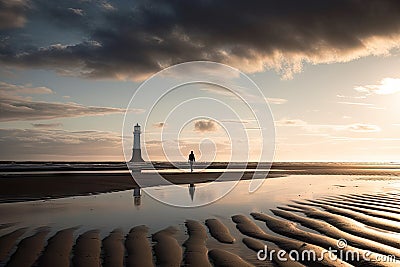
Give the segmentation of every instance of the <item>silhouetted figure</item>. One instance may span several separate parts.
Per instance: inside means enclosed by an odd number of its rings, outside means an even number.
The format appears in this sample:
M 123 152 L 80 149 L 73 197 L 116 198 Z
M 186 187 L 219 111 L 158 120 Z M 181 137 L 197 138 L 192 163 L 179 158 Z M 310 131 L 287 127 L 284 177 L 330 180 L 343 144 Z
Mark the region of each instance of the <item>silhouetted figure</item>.
M 190 152 L 188 160 L 190 164 L 191 172 L 193 172 L 193 164 L 195 161 L 195 156 L 192 150 L 191 153 Z
M 189 192 L 192 202 L 194 198 L 195 189 L 195 185 L 192 183 L 190 183 L 189 188 Z

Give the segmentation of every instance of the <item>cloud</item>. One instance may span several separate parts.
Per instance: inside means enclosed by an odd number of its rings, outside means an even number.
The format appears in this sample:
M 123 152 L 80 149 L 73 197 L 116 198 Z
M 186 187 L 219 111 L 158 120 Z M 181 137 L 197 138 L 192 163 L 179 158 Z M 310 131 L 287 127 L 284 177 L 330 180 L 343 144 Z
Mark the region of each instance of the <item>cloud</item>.
M 13 28 L 20 28 L 24 26 L 26 22 L 26 13 L 29 7 L 29 1 L 23 0 L 0 0 L 0 30 L 8 29 Z
M 84 11 L 81 9 L 73 8 L 69 8 L 67 9 L 76 15 L 82 16 L 84 15 Z
M 267 102 L 271 104 L 274 104 L 279 105 L 284 104 L 288 101 L 287 99 L 279 98 L 267 98 Z
M 86 106 L 71 102 L 68 103 L 52 102 L 34 101 L 21 98 L 0 98 L 0 114 L 1 112 L 0 122 L 11 121 L 23 121 L 42 120 L 73 117 L 93 116 L 125 113 L 125 109 L 109 107 Z
M 195 120 L 194 127 L 195 131 L 202 132 L 209 132 L 216 131 L 217 129 L 216 124 L 214 121 L 210 120 L 197 120 L 196 122 Z
M 375 105 L 370 103 L 355 102 L 351 102 L 341 101 L 337 103 L 341 104 L 350 105 L 363 106 L 367 106 L 371 107 Z
M 30 98 L 21 96 L 18 94 L 50 94 L 54 92 L 46 87 L 36 87 L 15 85 L 2 82 L 0 82 L 0 122 L 11 121 L 26 121 L 51 119 L 72 117 L 93 116 L 125 113 L 125 109 L 109 107 L 86 106 L 71 102 L 66 103 L 56 102 L 35 101 Z M 144 110 L 139 109 L 132 109 L 129 111 L 139 113 Z
M 381 131 L 380 127 L 379 127 L 375 125 L 369 124 L 365 124 L 358 123 L 350 125 L 347 127 L 350 131 L 359 132 L 376 132 Z
M 275 125 L 278 126 L 303 126 L 307 125 L 307 122 L 304 121 L 299 119 L 280 119 L 282 120 L 275 121 Z
M 118 133 L 102 131 L 70 131 L 50 129 L 0 129 L 0 144 L 2 148 L 0 151 L 0 160 L 30 160 L 33 158 L 36 160 L 57 160 L 61 159 L 82 160 L 93 160 L 122 159 L 121 142 L 121 138 Z
M 395 141 L 396 142 L 400 141 L 400 138 L 385 138 L 377 137 L 379 138 L 371 137 L 357 137 L 339 136 L 331 136 L 330 138 L 336 141 L 360 141 L 377 142 L 387 142 L 387 141 L 391 142 Z M 379 147 L 381 147 L 380 145 Z
M 378 107 L 374 104 L 370 103 L 356 102 L 354 102 L 340 101 L 336 103 L 341 104 L 348 105 L 357 106 L 365 107 L 369 109 L 381 110 L 385 110 L 385 108 L 383 107 Z
M 117 9 L 112 5 L 106 1 L 102 1 L 100 5 L 102 8 L 108 11 L 113 11 Z
M 336 97 L 340 98 L 355 99 L 364 99 L 367 97 L 365 96 L 348 96 L 337 94 Z
M 54 93 L 52 89 L 45 87 L 33 87 L 28 84 L 29 85 L 19 85 L 11 84 L 4 82 L 0 81 L 0 96 L 8 95 L 29 94 L 50 94 Z
M 376 132 L 381 131 L 380 127 L 376 125 L 363 123 L 345 124 L 311 124 L 299 119 L 283 119 L 275 122 L 275 126 L 286 127 L 300 127 L 307 131 L 311 132 L 316 133 L 323 131 L 342 131 L 363 132 Z
M 371 85 L 358 86 L 354 87 L 355 90 L 359 92 L 370 94 L 386 95 L 400 92 L 400 78 L 385 78 L 381 80 L 379 84 Z
M 166 123 L 162 122 L 157 122 L 159 123 L 154 123 L 153 126 L 155 128 L 161 128 L 166 127 Z
M 345 62 L 372 55 L 388 55 L 392 50 L 400 47 L 400 18 L 398 1 L 327 1 L 310 0 L 303 2 L 293 0 L 275 1 L 259 1 L 250 5 L 239 0 L 203 1 L 170 1 L 136 2 L 126 1 L 110 4 L 104 1 L 100 3 L 80 1 L 39 1 L 35 2 L 35 10 L 30 13 L 29 21 L 46 20 L 53 28 L 48 30 L 78 31 L 84 41 L 76 43 L 68 43 L 64 40 L 40 47 L 32 43 L 19 44 L 17 35 L 13 36 L 12 40 L 3 44 L 0 49 L 0 64 L 13 67 L 54 69 L 64 74 L 77 75 L 90 78 L 134 79 L 139 80 L 167 66 L 178 63 L 194 60 L 210 60 L 229 64 L 249 73 L 272 69 L 281 74 L 283 78 L 290 78 L 296 73 L 300 72 L 304 63 L 317 64 L 324 63 Z M 85 11 L 85 16 L 78 16 L 67 10 L 71 6 Z M 13 12 L 8 9 L 2 13 L 14 17 Z M 9 26 L 23 26 L 24 22 L 19 22 Z M 25 34 L 33 34 L 27 29 Z
M 63 124 L 61 123 L 32 123 L 31 125 L 35 128 L 58 128 L 63 126 Z
M 222 120 L 219 122 L 224 123 L 234 123 L 245 124 L 250 123 L 251 120 L 235 120 L 231 119 L 229 120 Z

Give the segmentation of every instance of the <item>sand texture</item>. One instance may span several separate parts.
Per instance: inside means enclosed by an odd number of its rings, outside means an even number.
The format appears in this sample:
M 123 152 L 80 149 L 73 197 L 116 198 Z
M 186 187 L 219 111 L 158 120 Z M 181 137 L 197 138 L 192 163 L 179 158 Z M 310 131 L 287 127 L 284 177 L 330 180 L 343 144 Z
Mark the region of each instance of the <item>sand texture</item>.
M 133 226 L 130 230 L 118 228 L 110 232 L 82 227 L 52 229 L 48 227 L 34 228 L 22 228 L 15 224 L 4 224 L 0 238 L 0 266 L 86 266 L 134 266 L 141 267 L 164 266 L 271 266 L 271 262 L 277 266 L 289 267 L 318 266 L 400 266 L 400 261 L 394 261 L 400 258 L 400 241 L 399 237 L 400 221 L 400 194 L 396 192 L 389 193 L 333 195 L 312 199 L 297 200 L 269 209 L 259 209 L 264 211 L 231 216 L 232 221 L 236 227 L 229 230 L 222 222 L 226 218 L 201 220 L 185 220 L 184 224 L 160 228 L 152 231 L 144 225 Z M 266 246 L 269 250 L 304 253 L 312 250 L 315 254 L 315 258 L 301 258 L 297 262 L 284 254 L 284 261 L 275 254 L 264 261 L 254 260 L 257 253 Z M 335 248 L 337 257 L 339 253 L 356 252 L 361 258 L 333 258 L 325 251 Z M 346 239 L 346 244 L 342 247 L 338 248 L 338 239 Z
M 12 232 L 1 237 L 0 240 L 0 262 L 4 261 L 7 257 L 11 251 L 11 250 L 15 245 L 18 239 L 25 233 L 26 229 L 27 228 L 21 228 L 16 230 L 15 230 Z
M 157 243 L 153 246 L 154 251 L 157 261 L 157 266 L 168 266 L 172 267 L 176 266 L 180 266 L 182 261 L 182 249 L 178 242 L 173 235 L 178 231 L 173 227 L 169 227 L 160 231 L 159 231 L 152 235 L 152 240 Z
M 185 223 L 189 237 L 184 243 L 183 245 L 186 249 L 185 250 L 185 256 L 184 258 L 185 266 L 202 267 L 206 267 L 211 266 L 207 256 L 208 250 L 206 246 L 207 234 L 205 227 L 197 221 L 191 220 L 187 220 Z
M 104 238 L 102 242 L 103 246 L 103 262 L 102 266 L 107 267 L 120 267 L 124 266 L 124 255 L 125 251 L 124 244 L 124 235 L 122 231 L 123 230 L 117 229 L 113 231 L 105 238 Z
M 225 243 L 233 243 L 235 242 L 235 238 L 233 237 L 229 231 L 229 230 L 220 220 L 216 219 L 207 219 L 205 222 L 210 232 L 211 236 L 212 236 L 220 242 Z
M 232 266 L 243 267 L 252 267 L 253 265 L 247 262 L 237 255 L 234 254 L 225 250 L 219 249 L 214 249 L 208 252 L 209 256 L 212 260 L 215 266 L 220 267 L 228 267 Z
M 62 267 L 66 267 L 70 266 L 70 256 L 74 242 L 73 235 L 75 228 L 70 228 L 68 229 L 60 230 L 53 236 L 48 240 L 48 243 L 42 255 L 39 260 L 39 265 L 45 267 L 50 267 L 55 266 Z
M 101 260 L 100 261 L 101 249 L 101 241 L 99 235 L 99 230 L 91 230 L 86 232 L 79 236 L 77 240 L 73 250 L 74 254 L 73 261 L 74 266 L 79 267 L 96 267 L 100 266 Z
M 126 266 L 131 267 L 149 267 L 154 266 L 152 256 L 152 251 L 149 240 L 147 239 L 148 231 L 148 227 L 141 225 L 143 226 L 137 226 L 131 229 L 125 240 L 125 245 L 127 252 Z
M 46 239 L 46 237 L 50 231 L 46 226 L 42 228 L 38 229 L 34 235 L 24 238 L 18 245 L 16 252 L 12 255 L 8 263 L 7 262 L 7 267 L 13 267 L 32 266 L 36 262 L 44 248 Z

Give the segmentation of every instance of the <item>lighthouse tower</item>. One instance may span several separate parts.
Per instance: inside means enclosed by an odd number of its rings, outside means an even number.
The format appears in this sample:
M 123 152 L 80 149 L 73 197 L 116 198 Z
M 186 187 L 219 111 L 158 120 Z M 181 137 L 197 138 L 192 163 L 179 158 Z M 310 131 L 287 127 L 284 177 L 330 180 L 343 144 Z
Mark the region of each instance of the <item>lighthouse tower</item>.
M 133 134 L 134 134 L 132 157 L 130 161 L 131 162 L 144 162 L 141 155 L 140 140 L 140 135 L 141 133 L 140 126 L 138 123 L 134 126 L 134 130 Z

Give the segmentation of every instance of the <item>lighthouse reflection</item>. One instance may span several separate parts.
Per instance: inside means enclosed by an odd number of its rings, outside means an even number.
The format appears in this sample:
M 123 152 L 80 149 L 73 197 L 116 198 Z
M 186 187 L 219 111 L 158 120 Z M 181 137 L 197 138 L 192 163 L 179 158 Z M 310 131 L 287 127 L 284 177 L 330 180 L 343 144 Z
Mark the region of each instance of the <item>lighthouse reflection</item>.
M 134 206 L 139 207 L 141 204 L 142 199 L 141 188 L 139 187 L 135 187 L 133 190 L 133 198 Z M 196 187 L 194 183 L 190 183 L 188 187 L 189 194 L 192 201 L 193 203 L 194 199 L 195 191 Z
M 136 187 L 136 189 L 135 187 L 133 191 L 134 205 L 136 206 L 140 206 L 141 204 L 141 189 L 140 187 Z

